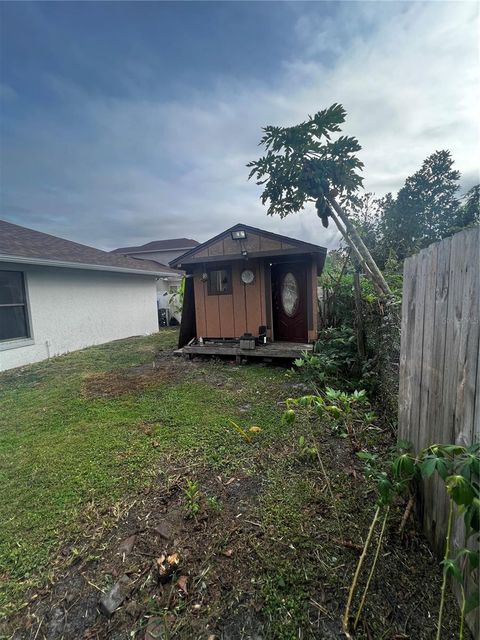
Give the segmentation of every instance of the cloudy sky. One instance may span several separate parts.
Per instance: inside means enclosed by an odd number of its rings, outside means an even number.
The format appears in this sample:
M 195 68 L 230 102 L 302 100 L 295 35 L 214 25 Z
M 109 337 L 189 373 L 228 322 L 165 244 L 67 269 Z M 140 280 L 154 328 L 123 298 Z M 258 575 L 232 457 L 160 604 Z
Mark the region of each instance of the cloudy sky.
M 336 245 L 335 231 L 323 229 L 311 208 L 287 219 L 269 218 L 259 200 L 260 188 L 247 180 L 246 162 L 259 156 L 260 128 L 267 124 L 290 125 L 337 101 L 349 112 L 345 132 L 359 137 L 366 188 L 380 195 L 397 190 L 423 159 L 436 149 L 449 148 L 463 177 L 463 189 L 479 181 L 479 3 L 434 1 L 430 2 L 304 2 L 1 3 L 0 114 L 1 189 L 0 218 L 106 249 L 163 238 L 185 236 L 203 240 L 240 221 L 328 246 Z

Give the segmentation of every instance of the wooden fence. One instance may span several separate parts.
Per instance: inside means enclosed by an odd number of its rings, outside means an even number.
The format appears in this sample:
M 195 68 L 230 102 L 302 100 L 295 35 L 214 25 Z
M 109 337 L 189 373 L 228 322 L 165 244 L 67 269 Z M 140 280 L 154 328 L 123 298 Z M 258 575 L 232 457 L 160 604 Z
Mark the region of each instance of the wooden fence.
M 480 280 L 480 227 L 463 230 L 454 236 L 432 245 L 405 261 L 403 293 L 399 399 L 399 438 L 413 442 L 416 451 L 432 443 L 455 443 L 467 445 L 480 440 L 480 317 L 479 302 Z M 421 512 L 425 534 L 438 554 L 442 555 L 446 528 L 448 503 L 443 484 L 430 478 L 423 486 Z M 457 518 L 452 542 L 457 549 L 465 546 L 465 534 L 461 518 Z M 475 637 L 479 637 L 478 618 L 475 629 Z

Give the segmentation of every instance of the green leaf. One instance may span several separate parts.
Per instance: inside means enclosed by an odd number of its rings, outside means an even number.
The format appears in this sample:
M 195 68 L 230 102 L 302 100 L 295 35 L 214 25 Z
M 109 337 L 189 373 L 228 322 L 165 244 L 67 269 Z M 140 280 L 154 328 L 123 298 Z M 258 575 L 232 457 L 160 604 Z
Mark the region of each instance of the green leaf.
M 327 405 L 325 408 L 330 414 L 337 418 L 342 414 L 342 410 L 338 407 L 335 405 Z
M 456 563 L 453 559 L 445 559 L 440 563 L 442 566 L 444 575 L 450 576 L 459 581 L 460 583 L 462 580 L 462 575 L 460 569 Z
M 465 613 L 468 614 L 473 611 L 478 607 L 480 606 L 480 599 L 477 592 L 473 591 L 466 599 L 465 606 Z
M 294 410 L 293 409 L 289 409 L 283 413 L 282 421 L 286 424 L 291 424 L 295 421 L 296 415 Z
M 458 505 L 463 505 L 467 506 L 472 503 L 474 496 L 474 492 L 469 482 L 461 474 L 447 477 L 445 484 L 446 484 L 447 492 L 451 499 Z
M 413 477 L 415 469 L 415 458 L 411 454 L 405 453 L 395 459 L 392 466 L 392 470 L 394 477 L 404 481 L 412 477 Z
M 423 477 L 428 478 L 432 475 L 435 470 L 437 457 L 431 455 L 426 455 L 421 464 L 421 470 Z
M 445 481 L 451 471 L 451 463 L 444 458 L 437 458 L 435 465 L 436 470 L 440 477 Z
M 471 571 L 479 567 L 479 563 L 480 555 L 478 551 L 473 550 L 464 548 L 465 549 L 461 549 L 457 555 L 457 562 L 464 556 L 468 557 L 469 566 Z
M 467 535 L 471 535 L 472 531 L 476 533 L 480 532 L 480 498 L 474 498 L 471 503 L 466 509 L 464 518 L 467 532 Z
M 451 472 L 451 462 L 442 457 L 440 450 L 436 450 L 436 454 L 430 454 L 426 455 L 421 463 L 421 470 L 423 477 L 428 478 L 436 471 L 443 480 L 445 480 Z
M 443 451 L 451 455 L 459 455 L 463 453 L 467 450 L 463 447 L 459 445 L 444 445 L 441 447 Z
M 364 451 L 361 451 L 356 453 L 357 457 L 362 460 L 372 461 L 376 459 L 377 456 L 368 452 Z
M 400 450 L 410 451 L 413 447 L 413 444 L 409 441 L 400 439 L 397 443 L 396 447 Z
M 390 481 L 385 474 L 381 474 L 380 478 L 378 479 L 377 486 L 380 498 L 381 504 L 389 504 L 391 500 L 393 489 L 393 487 Z

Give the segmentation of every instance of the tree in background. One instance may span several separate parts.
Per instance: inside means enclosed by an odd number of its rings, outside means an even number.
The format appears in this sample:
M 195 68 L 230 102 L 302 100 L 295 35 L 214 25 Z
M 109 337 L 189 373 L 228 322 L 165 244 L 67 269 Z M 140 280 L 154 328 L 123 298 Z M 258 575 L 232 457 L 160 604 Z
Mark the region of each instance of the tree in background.
M 456 221 L 458 228 L 459 229 L 471 226 L 480 223 L 480 185 L 474 185 L 462 198 L 462 203 L 457 214 Z
M 461 200 L 457 195 L 459 188 L 460 173 L 453 169 L 453 160 L 449 151 L 444 150 L 434 152 L 423 163 L 419 170 L 407 179 L 395 198 L 391 193 L 380 199 L 375 199 L 371 193 L 351 205 L 350 214 L 377 263 L 383 268 L 387 260 L 392 256 L 401 262 L 407 257 L 432 243 L 454 234 L 461 229 L 479 222 L 479 186 L 474 186 Z
M 301 210 L 308 201 L 314 202 L 320 219 L 324 226 L 328 226 L 329 218 L 333 220 L 358 261 L 380 295 L 388 297 L 391 293 L 389 287 L 371 254 L 346 212 L 346 207 L 353 206 L 357 199 L 357 192 L 363 180 L 359 173 L 364 166 L 355 154 L 361 149 L 357 138 L 341 135 L 332 139 L 334 135 L 341 132 L 341 125 L 345 120 L 346 113 L 342 105 L 334 104 L 327 109 L 320 111 L 306 121 L 291 127 L 268 126 L 263 128 L 264 134 L 260 142 L 266 149 L 266 155 L 246 165 L 251 168 L 249 178 L 256 176 L 257 184 L 265 186 L 261 198 L 263 203 L 269 202 L 268 215 L 278 214 L 282 217 Z

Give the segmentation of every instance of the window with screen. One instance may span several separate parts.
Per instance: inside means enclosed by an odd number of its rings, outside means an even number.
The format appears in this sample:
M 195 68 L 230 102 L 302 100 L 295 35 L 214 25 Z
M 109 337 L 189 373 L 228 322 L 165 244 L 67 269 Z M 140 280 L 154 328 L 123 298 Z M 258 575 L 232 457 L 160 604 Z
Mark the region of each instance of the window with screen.
M 0 342 L 30 337 L 26 296 L 25 292 L 24 275 L 22 272 L 14 271 L 0 271 Z
M 212 295 L 231 294 L 232 290 L 231 275 L 231 269 L 225 267 L 224 269 L 212 270 L 208 272 L 208 294 Z

